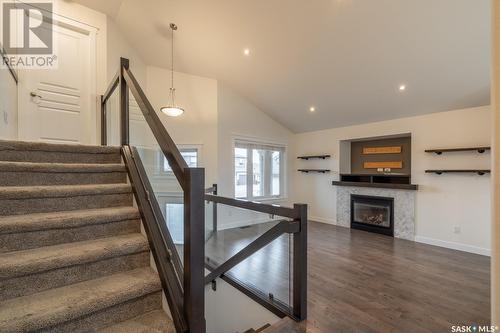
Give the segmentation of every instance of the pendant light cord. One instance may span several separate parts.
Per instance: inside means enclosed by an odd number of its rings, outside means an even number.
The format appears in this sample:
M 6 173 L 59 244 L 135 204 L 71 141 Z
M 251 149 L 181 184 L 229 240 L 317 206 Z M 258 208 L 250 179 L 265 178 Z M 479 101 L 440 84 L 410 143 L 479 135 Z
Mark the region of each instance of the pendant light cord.
M 175 28 L 171 27 L 171 32 L 172 30 L 171 37 L 171 89 L 173 89 L 174 85 L 174 29 Z

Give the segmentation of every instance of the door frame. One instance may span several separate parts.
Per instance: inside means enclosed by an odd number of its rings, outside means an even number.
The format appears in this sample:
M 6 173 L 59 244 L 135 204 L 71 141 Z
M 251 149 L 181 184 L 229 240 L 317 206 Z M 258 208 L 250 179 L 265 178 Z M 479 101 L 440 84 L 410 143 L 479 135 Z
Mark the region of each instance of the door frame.
M 90 144 L 94 145 L 98 143 L 97 116 L 98 105 L 97 72 L 97 34 L 99 29 L 95 27 L 56 13 L 52 12 L 52 24 L 89 36 L 89 73 L 90 71 L 88 86 L 89 97 L 88 104 L 90 109 L 85 121 L 88 122 L 86 125 L 90 132 L 84 138 L 89 142 L 82 142 L 82 144 Z M 22 140 L 28 137 L 26 126 L 29 116 L 26 107 L 31 102 L 27 98 L 29 92 L 24 84 L 25 78 L 25 72 L 21 70 L 17 72 L 19 76 L 18 93 L 18 138 Z M 33 7 L 42 12 L 39 7 Z

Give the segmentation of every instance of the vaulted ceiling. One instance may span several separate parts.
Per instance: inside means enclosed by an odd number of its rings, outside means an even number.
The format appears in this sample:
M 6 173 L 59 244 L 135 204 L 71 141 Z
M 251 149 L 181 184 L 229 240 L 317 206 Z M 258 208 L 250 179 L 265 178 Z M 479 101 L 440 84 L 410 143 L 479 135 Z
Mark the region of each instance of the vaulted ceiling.
M 236 0 L 79 0 L 79 2 L 102 11 L 113 17 L 131 44 L 135 46 L 147 64 L 170 68 L 170 41 L 168 25 L 173 21 L 179 26 L 175 43 L 176 70 L 198 75 L 216 78 L 228 84 L 268 114 L 295 132 L 308 131 L 489 104 L 490 76 L 490 0 L 254 0 L 250 1 Z M 246 47 L 251 53 L 247 56 L 242 53 Z M 311 106 L 315 106 L 316 112 L 308 112 Z M 400 85 L 406 85 L 406 90 L 400 91 Z

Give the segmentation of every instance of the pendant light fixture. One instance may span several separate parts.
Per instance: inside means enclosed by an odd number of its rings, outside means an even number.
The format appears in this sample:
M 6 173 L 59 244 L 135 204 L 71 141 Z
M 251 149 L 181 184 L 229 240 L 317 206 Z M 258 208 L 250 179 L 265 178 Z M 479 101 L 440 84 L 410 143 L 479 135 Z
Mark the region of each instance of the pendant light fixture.
M 174 75 L 174 33 L 177 29 L 176 24 L 170 22 L 171 34 L 171 85 L 169 94 L 169 98 L 167 106 L 161 107 L 160 110 L 165 114 L 172 117 L 176 117 L 181 115 L 184 113 L 184 109 L 178 106 L 175 102 L 175 98 Z

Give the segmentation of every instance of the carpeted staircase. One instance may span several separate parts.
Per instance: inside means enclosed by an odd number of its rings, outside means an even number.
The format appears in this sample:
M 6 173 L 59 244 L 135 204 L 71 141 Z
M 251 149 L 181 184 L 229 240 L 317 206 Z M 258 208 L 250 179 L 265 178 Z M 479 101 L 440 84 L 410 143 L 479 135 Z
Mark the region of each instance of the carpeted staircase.
M 127 183 L 126 169 L 122 163 L 119 148 L 107 147 L 0 141 L 0 332 L 175 332 L 171 320 L 162 309 L 162 293 L 158 274 L 151 268 L 148 242 L 141 232 L 139 211 L 133 205 L 132 187 Z

